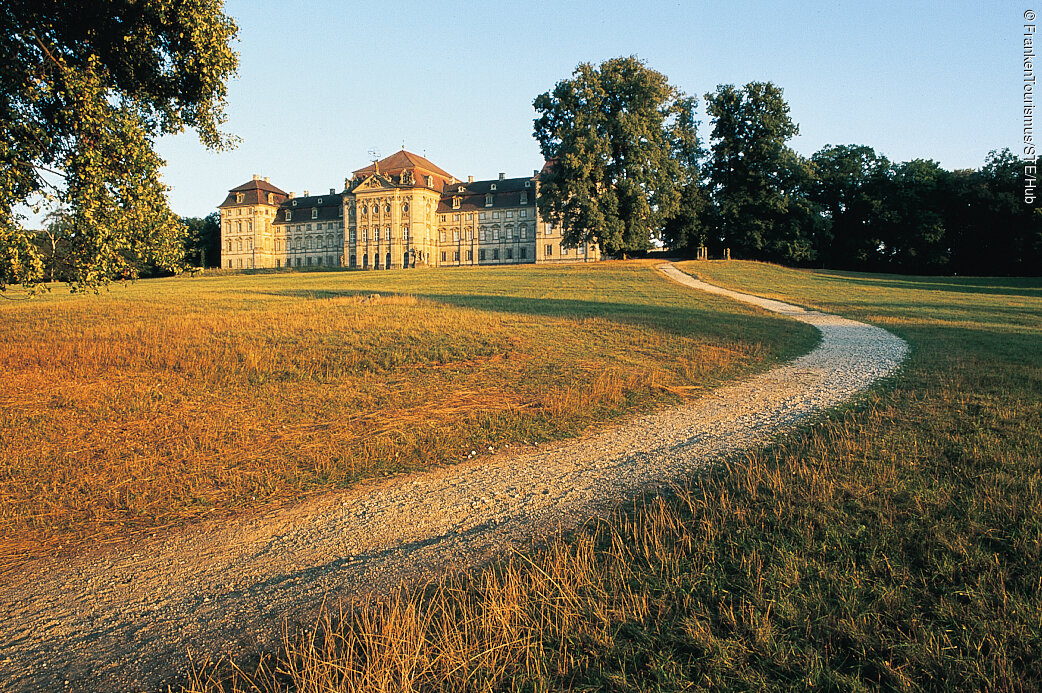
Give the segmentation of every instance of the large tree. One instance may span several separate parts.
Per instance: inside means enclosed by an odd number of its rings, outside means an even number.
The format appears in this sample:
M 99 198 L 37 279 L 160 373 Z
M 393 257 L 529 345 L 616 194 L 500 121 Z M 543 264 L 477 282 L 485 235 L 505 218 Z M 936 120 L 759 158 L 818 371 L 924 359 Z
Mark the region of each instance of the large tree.
M 0 169 L 0 289 L 11 283 L 31 284 L 42 278 L 43 266 L 17 211 L 20 206 L 62 208 L 69 224 L 71 281 L 77 288 L 92 287 L 113 278 L 133 277 L 143 263 L 173 270 L 180 264 L 184 227 L 167 206 L 165 186 L 158 180 L 162 161 L 154 151 L 155 137 L 194 128 L 206 146 L 217 149 L 231 143 L 219 129 L 223 122 L 227 79 L 236 71 L 237 59 L 229 44 L 237 32 L 234 22 L 223 13 L 223 0 L 7 0 L 0 5 Z
M 619 57 L 598 64 L 580 63 L 570 79 L 559 82 L 552 91 L 539 95 L 533 103 L 538 114 L 534 134 L 549 165 L 541 175 L 538 203 L 542 216 L 563 228 L 564 243 L 597 243 L 607 255 L 648 249 L 651 238 L 660 236 L 664 222 L 677 212 L 684 186 L 697 178 L 697 162 L 700 151 L 694 114 L 697 101 L 670 85 L 665 75 L 650 69 L 636 57 Z
M 811 199 L 818 205 L 823 216 L 823 228 L 816 238 L 816 251 L 823 266 L 848 269 L 879 268 L 882 239 L 880 235 L 886 201 L 891 164 L 887 158 L 876 153 L 871 147 L 860 145 L 827 145 L 810 157 L 815 169 L 815 179 L 811 192 Z
M 798 126 L 791 120 L 782 89 L 769 82 L 752 82 L 741 88 L 721 84 L 714 93 L 706 94 L 707 112 L 713 119 L 711 138 L 712 157 L 709 166 L 709 185 L 714 204 L 708 218 L 711 234 L 746 258 L 800 262 L 813 258 L 814 251 L 809 226 L 813 225 L 815 216 L 809 208 L 806 196 L 812 180 L 812 166 L 785 145 L 798 131 Z

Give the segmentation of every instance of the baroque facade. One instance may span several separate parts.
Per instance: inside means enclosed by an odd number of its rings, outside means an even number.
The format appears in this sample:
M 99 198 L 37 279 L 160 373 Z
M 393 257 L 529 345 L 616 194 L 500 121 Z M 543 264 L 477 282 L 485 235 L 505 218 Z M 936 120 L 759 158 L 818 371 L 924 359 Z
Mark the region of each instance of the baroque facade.
M 538 171 L 531 177 L 475 181 L 470 177 L 465 183 L 420 156 L 403 150 L 352 173 L 341 192 L 331 189 L 324 195 L 286 193 L 261 176 L 231 190 L 219 208 L 221 217 L 222 267 L 233 269 L 331 266 L 370 269 L 456 266 L 595 261 L 601 258 L 596 245 L 569 246 L 562 243 L 561 230 L 541 219 L 537 213 Z

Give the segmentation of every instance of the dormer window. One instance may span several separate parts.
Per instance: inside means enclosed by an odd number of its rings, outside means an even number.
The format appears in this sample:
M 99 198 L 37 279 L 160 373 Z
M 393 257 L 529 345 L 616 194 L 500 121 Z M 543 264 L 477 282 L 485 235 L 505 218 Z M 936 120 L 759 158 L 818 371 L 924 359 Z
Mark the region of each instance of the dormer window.
M 485 199 L 485 207 L 489 207 L 493 206 L 493 195 L 491 194 L 486 194 Z
M 456 209 L 460 208 L 461 200 L 461 198 L 457 197 L 453 197 L 452 202 L 452 209 Z
M 524 184 L 525 187 L 527 188 L 531 187 L 531 181 L 526 180 Z
M 520 199 L 520 204 L 526 204 L 528 203 L 528 199 L 527 192 L 521 192 Z
M 269 205 L 270 205 L 274 203 L 274 197 L 272 193 L 268 193 L 267 196 L 267 201 Z
M 313 219 L 317 219 L 318 215 L 318 209 L 316 208 L 312 208 L 312 213 L 311 218 Z
M 341 218 L 343 217 L 343 207 L 338 207 L 338 217 Z
M 321 205 L 323 200 L 323 198 L 319 197 L 317 200 L 317 204 Z
M 291 219 L 291 210 L 285 210 L 284 213 L 284 220 L 286 221 L 290 221 Z
M 493 183 L 490 186 L 490 190 L 494 191 L 497 190 L 497 184 Z
M 458 186 L 458 192 L 460 193 L 464 193 L 465 191 L 465 187 L 463 186 Z
M 296 205 L 297 207 L 297 200 L 294 199 L 291 204 L 295 207 Z
M 237 193 L 236 196 L 236 203 L 240 203 L 240 204 L 244 202 L 244 193 Z
M 426 183 L 427 187 L 433 187 L 433 177 L 431 176 L 426 176 Z

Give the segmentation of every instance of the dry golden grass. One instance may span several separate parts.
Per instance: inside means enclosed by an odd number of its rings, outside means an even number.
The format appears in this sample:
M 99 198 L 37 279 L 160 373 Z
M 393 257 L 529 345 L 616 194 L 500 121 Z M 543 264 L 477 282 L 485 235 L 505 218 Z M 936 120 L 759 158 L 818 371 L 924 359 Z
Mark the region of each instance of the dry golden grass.
M 814 337 L 798 327 L 681 290 L 657 275 L 648 263 L 567 268 L 507 268 L 471 271 L 283 274 L 144 281 L 95 297 L 70 297 L 59 290 L 36 301 L 0 304 L 0 571 L 47 552 L 114 540 L 213 514 L 263 507 L 366 478 L 450 462 L 498 442 L 535 442 L 569 435 L 632 410 L 669 402 L 807 348 Z

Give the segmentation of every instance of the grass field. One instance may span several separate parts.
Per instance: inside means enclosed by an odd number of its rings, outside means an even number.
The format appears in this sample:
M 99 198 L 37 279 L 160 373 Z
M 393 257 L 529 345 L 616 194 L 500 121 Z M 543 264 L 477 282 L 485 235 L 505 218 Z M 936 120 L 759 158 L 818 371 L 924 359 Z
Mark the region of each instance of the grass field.
M 0 301 L 0 572 L 44 553 L 123 538 L 218 513 L 248 511 L 366 478 L 455 461 L 487 446 L 565 437 L 628 412 L 688 398 L 717 383 L 810 349 L 813 331 L 708 297 L 693 299 L 654 271 L 650 262 L 563 267 L 510 267 L 474 270 L 239 274 L 149 281 L 114 286 L 99 296 L 71 296 L 61 287 L 33 301 Z
M 202 667 L 189 690 L 400 691 L 595 691 L 767 690 L 1036 691 L 1042 689 L 1042 314 L 1042 280 L 907 277 L 800 271 L 752 263 L 687 263 L 684 268 L 708 281 L 880 324 L 908 340 L 913 352 L 903 373 L 857 402 L 766 449 L 693 480 L 675 499 L 648 499 L 533 556 L 519 556 L 472 576 L 455 577 L 424 591 L 345 614 L 326 612 L 311 629 L 287 634 L 285 649 L 238 668 Z

